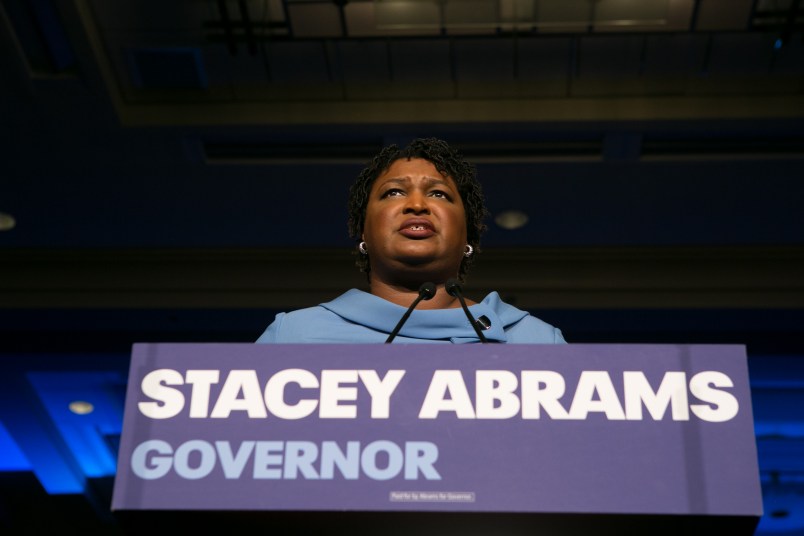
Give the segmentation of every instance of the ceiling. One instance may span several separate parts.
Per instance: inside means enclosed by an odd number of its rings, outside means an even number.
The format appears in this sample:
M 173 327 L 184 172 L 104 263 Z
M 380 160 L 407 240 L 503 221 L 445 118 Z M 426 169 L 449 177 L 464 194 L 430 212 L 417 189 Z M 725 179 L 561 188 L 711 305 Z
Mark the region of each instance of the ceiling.
M 447 139 L 478 164 L 492 214 L 518 208 L 531 218 L 524 228 L 507 232 L 492 223 L 485 245 L 489 248 L 685 245 L 801 245 L 804 235 L 798 217 L 804 149 L 804 44 L 799 20 L 789 16 L 790 2 L 661 0 L 642 3 L 653 7 L 630 17 L 626 2 L 613 0 L 564 2 L 451 1 L 440 16 L 424 17 L 436 4 L 425 1 L 332 2 L 320 1 L 185 2 L 127 1 L 24 2 L 4 0 L 2 50 L 4 121 L 4 176 L 0 209 L 16 218 L 16 229 L 0 234 L 0 248 L 349 248 L 343 213 L 347 187 L 367 159 L 384 145 L 432 135 Z M 394 12 L 411 11 L 431 22 L 376 26 L 377 19 L 391 19 Z
M 799 0 L 596 0 L 298 1 L 0 0 L 0 213 L 13 217 L 13 227 L 0 233 L 0 350 L 4 370 L 27 385 L 21 395 L 38 401 L 44 431 L 64 438 L 50 408 L 62 374 L 80 374 L 73 384 L 113 401 L 124 377 L 126 348 L 134 340 L 254 340 L 276 311 L 318 303 L 365 281 L 353 267 L 345 218 L 347 188 L 367 160 L 383 146 L 429 135 L 445 138 L 476 163 L 492 217 L 481 257 L 468 282 L 472 295 L 498 289 L 505 298 L 559 325 L 573 342 L 730 342 L 748 344 L 767 506 L 795 499 L 785 515 L 765 516 L 763 530 L 804 530 L 801 503 L 801 416 L 783 408 L 799 407 L 804 378 L 798 364 L 804 355 L 804 15 Z M 27 512 L 43 500 L 59 511 L 96 508 L 54 498 L 40 490 L 13 507 Z M 506 231 L 493 218 L 512 208 L 529 216 L 525 227 Z M 98 447 L 113 453 L 117 418 L 112 414 Z M 8 423 L 23 417 L 6 409 L 0 419 L 12 438 L 21 430 Z M 38 486 L 23 469 L 24 484 L 7 477 L 3 489 Z M 90 480 L 103 503 L 105 475 Z M 67 438 L 53 451 L 72 458 Z

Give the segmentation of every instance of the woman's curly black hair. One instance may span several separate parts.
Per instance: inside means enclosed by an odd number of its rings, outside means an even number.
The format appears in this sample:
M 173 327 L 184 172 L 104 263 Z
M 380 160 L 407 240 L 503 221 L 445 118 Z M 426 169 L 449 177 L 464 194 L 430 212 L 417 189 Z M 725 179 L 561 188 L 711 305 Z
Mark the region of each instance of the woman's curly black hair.
M 348 228 L 351 237 L 360 242 L 364 226 L 370 190 L 375 180 L 397 160 L 420 158 L 431 162 L 442 175 L 450 177 L 454 180 L 463 203 L 465 211 L 467 232 L 467 241 L 474 249 L 474 254 L 469 257 L 464 257 L 459 270 L 458 277 L 462 282 L 476 256 L 480 251 L 479 244 L 481 236 L 486 229 L 484 220 L 488 214 L 485 204 L 481 186 L 477 179 L 475 166 L 464 160 L 462 155 L 442 140 L 435 138 L 414 139 L 407 147 L 401 149 L 396 145 L 390 145 L 382 149 L 364 168 L 350 188 L 348 207 Z M 356 264 L 368 276 L 370 269 L 369 256 L 358 253 Z

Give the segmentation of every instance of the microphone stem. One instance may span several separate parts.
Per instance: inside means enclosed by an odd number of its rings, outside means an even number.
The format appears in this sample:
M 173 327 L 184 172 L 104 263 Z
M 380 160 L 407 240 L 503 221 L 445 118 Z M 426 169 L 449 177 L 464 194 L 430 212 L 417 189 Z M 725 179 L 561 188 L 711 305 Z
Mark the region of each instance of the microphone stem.
M 387 344 L 392 342 L 397 335 L 401 328 L 410 316 L 415 308 L 425 297 L 425 295 L 420 293 L 411 305 L 406 311 L 402 317 L 388 337 L 385 342 Z
M 488 341 L 482 333 L 477 324 L 477 322 L 471 314 L 462 295 L 462 292 L 458 291 L 456 294 L 465 313 L 478 337 L 482 343 L 487 343 Z

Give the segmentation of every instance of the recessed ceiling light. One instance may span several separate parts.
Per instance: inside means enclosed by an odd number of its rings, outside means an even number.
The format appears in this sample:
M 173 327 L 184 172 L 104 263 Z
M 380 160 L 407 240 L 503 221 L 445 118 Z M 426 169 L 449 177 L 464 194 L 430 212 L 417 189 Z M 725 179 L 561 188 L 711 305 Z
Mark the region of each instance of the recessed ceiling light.
M 79 415 L 83 415 L 91 413 L 94 411 L 94 407 L 91 403 L 84 401 L 77 400 L 70 403 L 69 408 L 72 412 Z
M 511 230 L 523 227 L 528 221 L 528 216 L 524 212 L 517 210 L 508 210 L 500 213 L 495 217 L 495 223 L 502 228 L 509 230 Z
M 16 225 L 16 221 L 14 217 L 10 214 L 2 212 L 0 212 L 0 231 L 7 231 L 13 229 Z

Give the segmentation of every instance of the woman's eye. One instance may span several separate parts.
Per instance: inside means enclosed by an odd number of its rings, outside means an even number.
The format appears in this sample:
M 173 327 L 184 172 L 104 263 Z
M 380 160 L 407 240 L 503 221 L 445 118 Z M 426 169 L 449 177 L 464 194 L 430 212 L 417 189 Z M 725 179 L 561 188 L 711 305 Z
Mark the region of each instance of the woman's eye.
M 399 189 L 395 188 L 393 188 L 388 190 L 382 194 L 381 198 L 392 197 L 403 195 L 403 191 Z
M 430 192 L 431 197 L 441 198 L 449 200 L 450 196 L 445 192 L 437 190 Z

